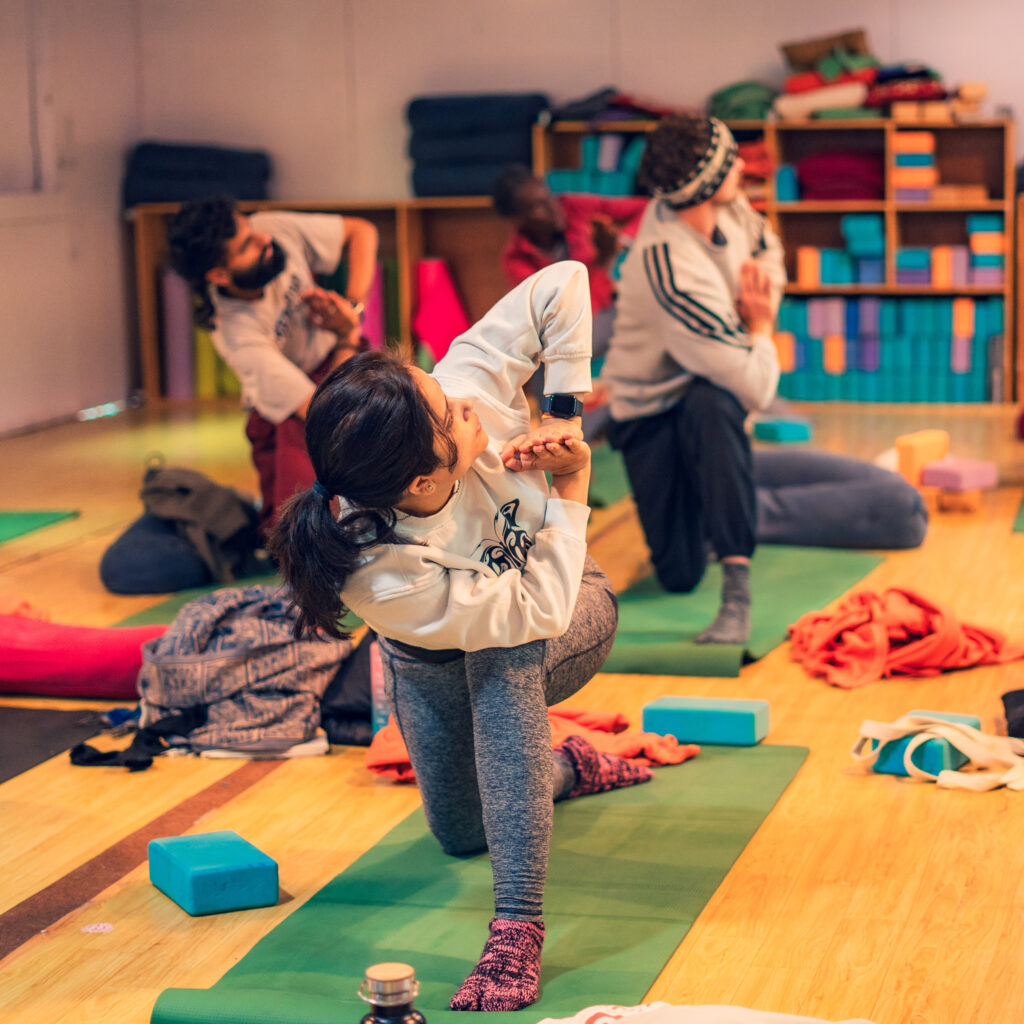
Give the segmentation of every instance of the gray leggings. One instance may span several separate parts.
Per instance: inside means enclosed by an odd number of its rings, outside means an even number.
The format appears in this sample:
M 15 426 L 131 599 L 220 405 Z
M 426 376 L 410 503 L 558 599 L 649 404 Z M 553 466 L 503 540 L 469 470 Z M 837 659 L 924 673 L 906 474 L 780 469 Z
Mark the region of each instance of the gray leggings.
M 588 557 L 570 626 L 562 636 L 512 647 L 448 653 L 448 661 L 438 661 L 438 652 L 422 652 L 429 662 L 380 636 L 379 643 L 389 704 L 406 744 L 421 793 L 428 825 L 446 852 L 457 856 L 489 849 L 494 881 L 495 917 L 540 921 L 551 831 L 553 798 L 564 795 L 573 784 L 572 770 L 563 761 L 555 774 L 547 709 L 581 689 L 601 667 L 610 651 L 617 622 L 617 599 L 601 568 Z

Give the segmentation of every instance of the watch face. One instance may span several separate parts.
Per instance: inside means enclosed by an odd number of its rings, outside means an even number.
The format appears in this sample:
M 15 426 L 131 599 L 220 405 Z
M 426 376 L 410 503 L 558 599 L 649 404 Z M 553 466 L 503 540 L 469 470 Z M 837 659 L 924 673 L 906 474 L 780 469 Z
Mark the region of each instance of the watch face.
M 580 404 L 576 396 L 564 394 L 554 394 L 546 397 L 544 401 L 544 411 L 557 417 L 564 418 L 571 418 L 580 414 L 579 410 Z

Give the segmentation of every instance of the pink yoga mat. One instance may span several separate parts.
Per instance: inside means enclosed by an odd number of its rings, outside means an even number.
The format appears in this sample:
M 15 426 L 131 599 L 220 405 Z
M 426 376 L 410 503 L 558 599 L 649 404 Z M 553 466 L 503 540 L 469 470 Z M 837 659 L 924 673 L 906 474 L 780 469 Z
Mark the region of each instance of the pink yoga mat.
M 456 289 L 446 262 L 438 258 L 427 258 L 417 263 L 417 303 L 412 322 L 412 328 L 417 338 L 428 347 L 435 361 L 444 356 L 453 339 L 470 328 L 470 322 Z

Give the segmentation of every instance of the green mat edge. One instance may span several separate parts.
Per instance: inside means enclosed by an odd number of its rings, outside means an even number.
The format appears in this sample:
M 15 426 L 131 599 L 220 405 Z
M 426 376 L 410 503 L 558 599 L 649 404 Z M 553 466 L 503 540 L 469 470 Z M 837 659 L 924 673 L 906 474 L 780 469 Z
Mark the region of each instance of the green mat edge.
M 17 511 L 7 510 L 0 511 L 0 543 L 5 543 L 47 527 L 66 520 L 76 518 L 81 515 L 81 511 L 76 509 L 69 510 L 21 510 Z M 32 524 L 19 529 L 14 532 L 8 532 L 3 524 L 17 518 L 33 520 Z

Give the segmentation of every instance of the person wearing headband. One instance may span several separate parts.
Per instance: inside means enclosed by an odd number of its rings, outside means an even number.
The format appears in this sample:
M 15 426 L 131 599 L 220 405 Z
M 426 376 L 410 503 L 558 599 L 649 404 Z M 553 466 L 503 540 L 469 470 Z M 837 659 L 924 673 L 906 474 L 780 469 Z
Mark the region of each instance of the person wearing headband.
M 711 548 L 723 566 L 722 600 L 716 619 L 696 638 L 698 642 L 742 644 L 750 637 L 749 561 L 756 544 L 756 505 L 750 446 L 744 427 L 747 411 L 766 408 L 775 395 L 780 368 L 772 332 L 785 278 L 781 243 L 766 221 L 751 208 L 741 190 L 743 163 L 730 130 L 719 120 L 699 115 L 677 114 L 664 118 L 649 136 L 637 182 L 653 196 L 643 215 L 635 243 L 622 265 L 614 333 L 602 374 L 610 395 L 609 439 L 623 454 L 641 523 L 659 582 L 670 591 L 691 592 L 703 578 Z

